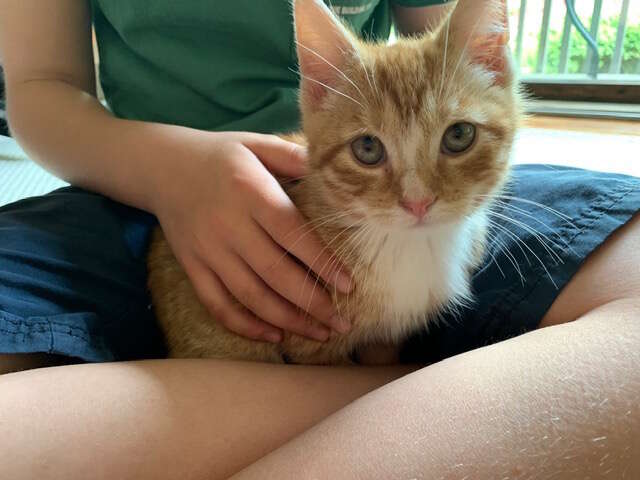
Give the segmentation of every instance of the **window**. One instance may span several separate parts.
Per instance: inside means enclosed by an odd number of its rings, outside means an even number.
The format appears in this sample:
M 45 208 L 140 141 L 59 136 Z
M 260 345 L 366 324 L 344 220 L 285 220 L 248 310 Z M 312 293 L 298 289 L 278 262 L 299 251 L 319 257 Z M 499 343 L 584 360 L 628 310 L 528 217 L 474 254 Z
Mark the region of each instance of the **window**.
M 640 119 L 640 14 L 640 0 L 508 0 L 512 33 L 511 44 L 523 81 L 535 97 L 553 101 L 607 102 L 618 104 L 607 108 L 616 116 Z M 591 114 L 597 114 L 598 107 L 591 105 L 587 107 Z

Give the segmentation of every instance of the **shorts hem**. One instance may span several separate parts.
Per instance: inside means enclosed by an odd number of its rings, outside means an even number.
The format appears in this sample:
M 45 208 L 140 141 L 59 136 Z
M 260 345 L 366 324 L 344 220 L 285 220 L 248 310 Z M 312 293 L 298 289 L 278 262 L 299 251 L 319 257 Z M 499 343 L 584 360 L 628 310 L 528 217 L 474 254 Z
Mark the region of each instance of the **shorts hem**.
M 551 256 L 544 258 L 545 268 L 539 263 L 530 268 L 529 272 L 523 274 L 528 278 L 537 278 L 534 284 L 524 292 L 516 292 L 515 286 L 496 302 L 490 313 L 495 318 L 501 320 L 506 328 L 494 330 L 501 339 L 507 338 L 521 334 L 536 328 L 561 291 L 578 271 L 586 259 L 618 229 L 630 221 L 639 210 L 640 200 L 640 186 L 636 184 L 627 185 L 621 184 L 616 188 L 602 194 L 599 199 L 587 207 L 577 219 L 572 219 L 573 227 L 561 229 L 559 235 L 565 255 L 555 249 L 560 256 L 560 261 L 553 263 Z M 507 328 L 508 322 L 503 321 L 510 318 L 519 318 L 518 331 Z
M 79 326 L 95 323 L 97 319 L 95 314 L 87 312 L 25 318 L 0 310 L 0 353 L 7 354 L 36 353 L 45 353 L 77 358 L 89 362 L 103 362 L 115 360 L 114 356 L 106 347 L 103 338 L 94 332 L 89 332 L 86 328 Z

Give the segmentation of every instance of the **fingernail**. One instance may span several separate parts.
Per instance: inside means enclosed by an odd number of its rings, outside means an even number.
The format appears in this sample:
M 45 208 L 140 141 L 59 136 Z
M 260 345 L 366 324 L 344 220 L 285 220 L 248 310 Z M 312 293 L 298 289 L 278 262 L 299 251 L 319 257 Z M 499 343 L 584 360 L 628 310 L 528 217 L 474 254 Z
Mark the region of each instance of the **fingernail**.
M 339 333 L 347 333 L 351 330 L 351 326 L 349 322 L 341 317 L 337 313 L 331 318 L 330 322 Z
M 353 284 L 351 276 L 341 271 L 336 276 L 335 286 L 343 293 L 348 293 L 352 290 Z
M 266 340 L 272 343 L 279 343 L 282 339 L 281 333 L 270 331 L 266 332 L 264 336 Z

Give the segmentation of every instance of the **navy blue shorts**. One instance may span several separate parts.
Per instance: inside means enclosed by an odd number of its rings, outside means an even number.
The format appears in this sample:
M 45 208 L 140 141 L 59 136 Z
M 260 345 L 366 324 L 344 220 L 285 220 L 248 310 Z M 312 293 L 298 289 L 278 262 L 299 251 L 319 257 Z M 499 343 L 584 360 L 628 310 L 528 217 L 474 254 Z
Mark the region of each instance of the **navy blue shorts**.
M 153 216 L 78 188 L 67 187 L 41 197 L 30 198 L 0 208 L 0 353 L 48 352 L 92 362 L 163 357 L 166 353 L 161 334 L 155 322 L 146 286 L 145 256 L 150 232 L 157 222 Z M 627 222 L 640 209 L 640 178 L 541 165 L 521 165 L 516 167 L 509 188 L 493 210 L 489 252 L 485 264 L 473 277 L 475 300 L 473 305 L 445 315 L 441 322 L 408 340 L 404 353 L 405 360 L 430 362 L 527 332 L 535 328 L 562 288 L 572 277 L 586 257 L 615 230 Z

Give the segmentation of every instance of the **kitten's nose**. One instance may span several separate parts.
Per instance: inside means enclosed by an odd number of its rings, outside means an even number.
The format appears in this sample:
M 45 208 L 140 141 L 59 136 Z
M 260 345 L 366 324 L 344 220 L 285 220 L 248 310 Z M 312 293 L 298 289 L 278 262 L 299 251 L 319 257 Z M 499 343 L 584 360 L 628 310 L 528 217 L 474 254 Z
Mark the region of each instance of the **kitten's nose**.
M 417 201 L 404 198 L 400 201 L 400 205 L 407 211 L 419 219 L 421 219 L 424 217 L 431 206 L 435 201 L 435 197 L 426 197 Z

